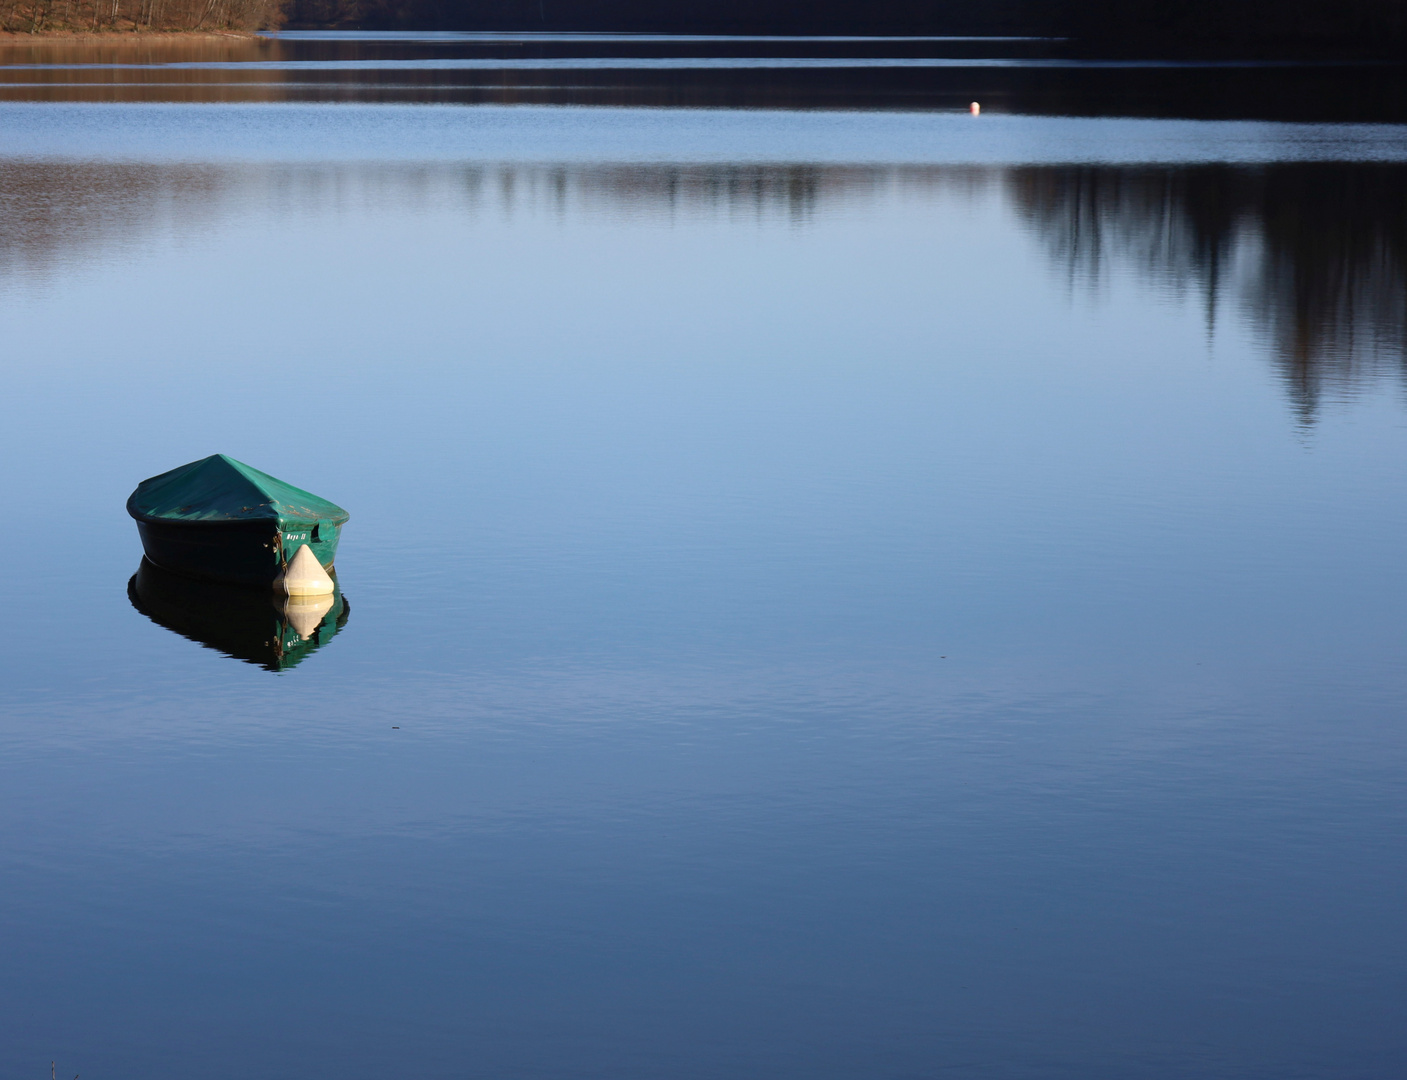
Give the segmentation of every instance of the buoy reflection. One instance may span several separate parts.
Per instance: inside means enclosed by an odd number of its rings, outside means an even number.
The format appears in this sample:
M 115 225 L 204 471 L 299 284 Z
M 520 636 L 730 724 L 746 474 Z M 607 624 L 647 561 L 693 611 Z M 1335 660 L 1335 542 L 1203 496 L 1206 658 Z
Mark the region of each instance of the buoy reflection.
M 128 597 L 135 608 L 160 626 L 229 656 L 276 672 L 290 669 L 330 641 L 345 626 L 350 609 L 338 586 L 331 595 L 297 596 L 194 579 L 162 569 L 145 558 L 129 582 Z

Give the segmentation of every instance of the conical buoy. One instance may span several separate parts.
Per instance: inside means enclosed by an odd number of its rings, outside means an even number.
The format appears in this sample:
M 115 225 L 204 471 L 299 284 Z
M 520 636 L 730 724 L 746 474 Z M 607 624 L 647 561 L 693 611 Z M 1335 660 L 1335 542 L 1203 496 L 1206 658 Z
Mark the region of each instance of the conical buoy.
M 981 107 L 979 102 L 974 101 L 970 103 L 969 110 L 971 114 L 975 116 L 980 115 Z
M 307 544 L 303 544 L 288 563 L 284 573 L 276 585 L 290 596 L 313 596 L 331 594 L 335 589 L 335 583 L 321 565 Z

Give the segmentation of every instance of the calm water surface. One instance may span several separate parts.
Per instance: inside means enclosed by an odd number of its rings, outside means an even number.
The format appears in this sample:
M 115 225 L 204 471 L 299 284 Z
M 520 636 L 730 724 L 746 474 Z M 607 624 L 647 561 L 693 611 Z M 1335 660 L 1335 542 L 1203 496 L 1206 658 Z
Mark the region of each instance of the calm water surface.
M 10 505 L 0 721 L 0 1074 L 159 1077 L 807 1078 L 1390 1077 L 1407 1071 L 1407 793 L 1407 473 L 1407 128 L 1373 125 L 904 112 L 494 106 L 21 102 L 0 103 L 0 433 Z M 122 505 L 137 480 L 215 451 L 231 454 L 349 508 L 337 569 L 347 608 L 287 664 L 239 651 L 224 630 L 247 616 L 217 596 L 167 591 L 138 611 L 139 539 Z

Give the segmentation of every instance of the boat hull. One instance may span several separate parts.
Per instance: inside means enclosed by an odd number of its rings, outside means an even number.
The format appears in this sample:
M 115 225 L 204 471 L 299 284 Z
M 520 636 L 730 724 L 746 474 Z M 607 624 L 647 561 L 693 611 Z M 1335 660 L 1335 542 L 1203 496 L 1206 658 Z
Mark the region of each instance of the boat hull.
M 288 526 L 283 530 L 271 521 L 178 523 L 137 519 L 139 535 L 147 558 L 159 568 L 201 579 L 250 586 L 274 587 L 286 564 L 301 545 L 307 544 L 324 568 L 332 571 L 341 527 L 326 524 Z

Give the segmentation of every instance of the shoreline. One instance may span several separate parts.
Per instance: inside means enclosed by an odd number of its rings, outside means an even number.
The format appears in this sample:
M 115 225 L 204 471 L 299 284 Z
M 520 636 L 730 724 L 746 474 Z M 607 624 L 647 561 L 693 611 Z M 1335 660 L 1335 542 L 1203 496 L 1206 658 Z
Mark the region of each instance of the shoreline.
M 0 31 L 0 48 L 52 43 L 63 44 L 149 44 L 159 41 L 254 41 L 266 38 L 266 32 L 256 31 L 169 29 L 142 28 L 123 30 L 48 30 L 31 33 L 20 31 Z

